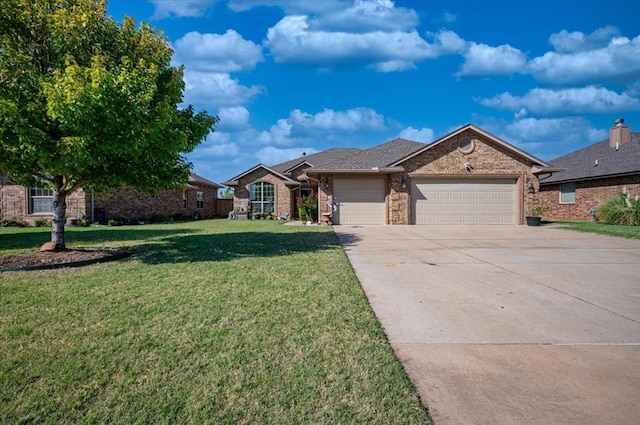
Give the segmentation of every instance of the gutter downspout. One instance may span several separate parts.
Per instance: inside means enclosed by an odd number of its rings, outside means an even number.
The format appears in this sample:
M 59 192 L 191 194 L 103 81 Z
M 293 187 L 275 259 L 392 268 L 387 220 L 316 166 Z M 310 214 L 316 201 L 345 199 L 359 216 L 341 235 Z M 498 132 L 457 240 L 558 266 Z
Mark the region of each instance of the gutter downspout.
M 94 223 L 95 221 L 95 212 L 94 199 L 95 199 L 94 195 L 94 191 L 91 191 L 91 223 Z

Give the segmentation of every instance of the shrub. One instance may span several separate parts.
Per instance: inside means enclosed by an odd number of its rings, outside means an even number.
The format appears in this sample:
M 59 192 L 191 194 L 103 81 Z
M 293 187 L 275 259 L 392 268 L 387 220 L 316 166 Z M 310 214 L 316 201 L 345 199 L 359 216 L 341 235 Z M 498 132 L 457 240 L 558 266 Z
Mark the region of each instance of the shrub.
M 120 220 L 116 218 L 112 218 L 108 220 L 108 225 L 111 226 L 119 226 L 123 224 L 123 221 Z
M 640 226 L 640 200 L 631 198 L 626 193 L 622 193 L 601 204 L 596 210 L 596 220 L 606 224 Z
M 26 222 L 21 220 L 9 219 L 4 219 L 0 220 L 0 227 L 27 227 L 30 225 Z
M 318 217 L 318 205 L 317 207 L 318 198 L 312 195 L 307 197 L 301 197 L 297 198 L 299 216 L 302 221 L 309 220 L 313 221 L 317 221 Z
M 174 213 L 171 217 L 172 220 L 178 222 L 189 221 L 191 218 L 192 217 L 185 214 L 179 213 Z
M 163 214 L 154 214 L 149 218 L 149 222 L 154 223 L 167 223 L 172 220 L 170 219 L 172 218 L 167 215 Z
M 34 222 L 34 226 L 37 227 L 49 227 L 51 226 L 51 222 L 47 219 L 42 218 L 40 219 L 36 219 Z

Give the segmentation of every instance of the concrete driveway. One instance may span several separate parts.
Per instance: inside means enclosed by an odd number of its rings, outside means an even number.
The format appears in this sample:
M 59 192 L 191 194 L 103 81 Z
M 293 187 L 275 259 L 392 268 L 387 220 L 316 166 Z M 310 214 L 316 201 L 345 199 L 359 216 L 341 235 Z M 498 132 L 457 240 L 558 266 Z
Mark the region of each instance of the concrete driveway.
M 336 226 L 335 230 L 394 349 L 429 410 L 436 425 L 460 424 L 640 424 L 640 241 L 578 233 L 551 227 L 495 226 Z

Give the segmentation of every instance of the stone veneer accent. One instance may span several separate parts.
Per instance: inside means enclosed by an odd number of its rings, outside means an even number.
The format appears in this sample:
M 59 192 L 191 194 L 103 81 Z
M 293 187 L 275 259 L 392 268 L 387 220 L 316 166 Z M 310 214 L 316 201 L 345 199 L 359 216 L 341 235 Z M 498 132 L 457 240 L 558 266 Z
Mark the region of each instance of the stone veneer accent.
M 575 203 L 565 204 L 560 204 L 560 183 L 541 185 L 539 195 L 540 204 L 548 208 L 544 215 L 548 219 L 563 219 L 590 220 L 593 218 L 588 214 L 592 207 L 596 207 L 610 198 L 619 195 L 625 186 L 632 197 L 640 194 L 640 175 L 625 176 L 595 179 L 574 182 L 576 199 Z

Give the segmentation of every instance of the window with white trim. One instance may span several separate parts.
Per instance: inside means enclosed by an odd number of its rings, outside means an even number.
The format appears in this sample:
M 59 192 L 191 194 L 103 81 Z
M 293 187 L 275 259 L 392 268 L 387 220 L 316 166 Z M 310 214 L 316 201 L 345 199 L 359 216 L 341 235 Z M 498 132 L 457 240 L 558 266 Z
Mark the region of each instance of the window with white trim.
M 204 207 L 204 192 L 200 191 L 197 191 L 196 194 L 196 208 L 199 209 L 203 209 Z
M 275 190 L 273 184 L 266 182 L 255 182 L 250 187 L 250 193 L 252 212 L 254 214 L 266 214 L 274 211 L 274 198 Z
M 575 188 L 575 183 L 566 183 L 560 185 L 560 204 L 568 204 L 575 203 L 576 199 Z
M 53 190 L 49 189 L 41 188 L 29 188 L 29 214 L 49 214 L 53 213 Z

